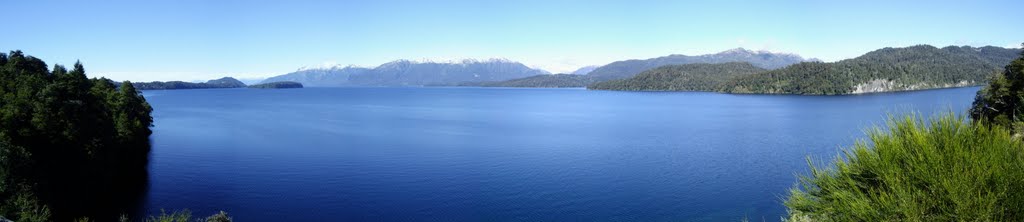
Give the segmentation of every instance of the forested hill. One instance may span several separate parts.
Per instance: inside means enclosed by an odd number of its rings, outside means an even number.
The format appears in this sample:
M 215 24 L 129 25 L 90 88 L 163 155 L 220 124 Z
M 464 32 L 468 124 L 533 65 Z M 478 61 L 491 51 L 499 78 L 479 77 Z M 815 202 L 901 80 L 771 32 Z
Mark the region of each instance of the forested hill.
M 303 88 L 302 84 L 298 82 L 288 81 L 278 81 L 280 82 L 276 82 L 264 83 L 248 86 L 248 88 L 269 89 L 273 89 L 296 88 Z
M 113 221 L 120 215 L 133 212 L 125 210 L 141 201 L 147 184 L 146 168 L 150 149 L 149 141 L 152 109 L 143 96 L 130 82 L 124 82 L 118 88 L 108 79 L 88 79 L 83 65 L 77 63 L 69 70 L 59 65 L 54 65 L 51 72 L 45 62 L 16 50 L 8 54 L 0 53 L 0 124 L 0 216 L 16 221 L 70 221 L 86 217 L 104 221 Z
M 902 48 L 885 48 L 870 52 L 859 57 L 831 63 L 813 62 L 805 62 L 779 69 L 733 79 L 723 85 L 722 91 L 730 93 L 801 94 L 818 95 L 829 95 L 912 90 L 980 85 L 1018 55 L 1021 49 L 1010 49 L 995 47 L 955 47 L 937 48 L 926 44 Z
M 631 78 L 601 82 L 588 86 L 588 89 L 607 90 L 642 91 L 714 91 L 719 89 L 722 83 L 726 82 L 731 78 L 750 75 L 757 73 L 767 71 L 745 62 L 732 62 L 730 63 L 708 64 L 706 63 L 664 66 L 645 71 Z
M 588 75 L 566 74 L 542 74 L 523 78 L 494 82 L 480 82 L 459 84 L 459 86 L 472 86 L 495 87 L 521 87 L 544 88 L 563 88 L 584 87 L 593 82 L 593 81 Z
M 154 82 L 144 82 L 134 83 L 134 85 L 137 89 L 144 90 L 157 90 L 180 89 L 193 89 L 216 88 L 237 88 L 246 87 L 246 85 L 239 80 L 229 77 L 224 77 L 222 78 L 208 81 L 204 83 L 197 83 L 178 81 L 174 81 L 162 82 L 158 81 Z
M 809 61 L 797 55 L 781 53 L 774 53 L 762 51 L 753 51 L 740 48 L 738 48 L 714 54 L 700 55 L 696 56 L 678 55 L 672 55 L 661 57 L 642 60 L 627 60 L 614 62 L 600 67 L 586 74 L 598 81 L 629 78 L 641 72 L 651 69 L 667 65 L 677 65 L 699 63 L 716 63 L 739 62 L 747 62 L 758 67 L 768 69 L 774 69 L 783 67 L 800 62 Z

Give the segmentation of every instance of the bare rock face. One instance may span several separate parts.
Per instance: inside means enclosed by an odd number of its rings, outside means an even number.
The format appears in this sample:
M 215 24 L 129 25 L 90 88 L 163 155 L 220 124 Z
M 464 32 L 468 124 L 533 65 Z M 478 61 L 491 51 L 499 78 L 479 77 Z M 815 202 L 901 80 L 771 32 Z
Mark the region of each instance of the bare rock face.
M 876 79 L 856 85 L 851 93 L 852 94 L 859 94 L 870 93 L 887 92 L 904 91 L 919 90 L 941 88 L 963 87 L 977 85 L 976 82 L 964 80 L 956 83 L 946 84 L 939 84 L 919 83 L 910 85 L 899 83 L 895 81 L 886 79 Z
M 876 79 L 868 82 L 857 85 L 853 91 L 852 94 L 872 93 L 877 92 L 883 92 L 894 91 L 900 88 L 902 88 L 892 80 L 880 79 Z

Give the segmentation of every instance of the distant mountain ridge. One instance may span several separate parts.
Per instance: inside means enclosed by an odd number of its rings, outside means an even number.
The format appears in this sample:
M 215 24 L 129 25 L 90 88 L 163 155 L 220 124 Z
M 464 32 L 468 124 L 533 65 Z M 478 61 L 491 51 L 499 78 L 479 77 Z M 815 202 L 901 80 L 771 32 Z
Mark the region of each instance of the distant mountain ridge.
M 586 75 L 593 71 L 594 70 L 600 67 L 601 66 L 594 65 L 590 65 L 592 66 L 585 66 L 578 69 L 568 74 L 582 75 Z
M 523 64 L 505 59 L 474 60 L 469 59 L 458 62 L 434 62 L 430 61 L 422 62 L 406 60 L 398 60 L 382 64 L 374 68 L 343 67 L 307 69 L 269 78 L 262 82 L 287 81 L 292 81 L 301 83 L 307 86 L 413 86 L 436 85 L 452 85 L 465 82 L 476 82 L 499 81 L 549 73 L 545 71 L 531 68 Z
M 716 63 L 739 62 L 747 62 L 754 66 L 766 69 L 776 69 L 801 62 L 812 61 L 816 61 L 816 59 L 805 59 L 799 55 L 786 53 L 774 53 L 766 51 L 753 51 L 742 48 L 736 48 L 713 54 L 699 55 L 695 56 L 681 55 L 672 55 L 641 60 L 637 59 L 620 61 L 614 62 L 600 67 L 588 73 L 588 75 L 599 81 L 628 78 L 647 70 L 667 65 L 678 65 L 698 63 Z
M 349 82 L 349 77 L 355 74 L 362 74 L 370 71 L 372 69 L 352 66 L 348 66 L 346 67 L 314 68 L 300 69 L 294 72 L 268 78 L 259 83 L 267 83 L 285 81 L 297 82 L 307 86 L 319 87 L 328 86 L 339 86 L 354 85 Z
M 637 59 L 614 62 L 600 67 L 582 67 L 574 73 L 588 73 L 584 75 L 550 75 L 545 71 L 532 68 L 517 62 L 502 59 L 480 60 L 465 60 L 458 62 L 442 62 L 398 60 L 370 68 L 348 66 L 307 69 L 269 78 L 263 82 L 294 81 L 309 86 L 456 86 L 557 87 L 580 87 L 596 83 L 594 89 L 629 90 L 678 90 L 717 91 L 731 93 L 821 94 L 826 95 L 923 89 L 975 85 L 985 81 L 988 75 L 1018 56 L 1020 49 L 1011 49 L 989 46 L 984 47 L 954 46 L 940 48 L 924 45 L 902 48 L 885 48 L 873 51 L 856 58 L 827 63 L 793 54 L 750 50 L 738 48 L 712 54 L 691 56 L 673 55 L 641 60 Z M 616 86 L 601 83 L 609 80 L 626 79 L 646 71 L 655 73 L 621 82 Z M 720 64 L 724 63 L 744 63 L 751 67 L 743 67 L 739 65 L 677 67 L 689 64 Z M 714 70 L 728 75 L 699 72 L 694 73 L 685 67 Z M 697 87 L 696 82 L 709 85 Z M 759 72 L 751 68 L 766 69 Z

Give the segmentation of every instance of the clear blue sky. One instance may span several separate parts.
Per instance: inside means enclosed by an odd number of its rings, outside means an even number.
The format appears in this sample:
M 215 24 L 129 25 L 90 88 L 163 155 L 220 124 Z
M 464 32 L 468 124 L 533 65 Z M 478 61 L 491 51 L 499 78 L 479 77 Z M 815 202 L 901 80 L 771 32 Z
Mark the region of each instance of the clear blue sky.
M 830 61 L 854 57 L 877 48 L 919 44 L 1018 47 L 1024 39 L 1024 0 L 992 1 L 753 1 L 600 1 L 516 0 L 512 1 L 271 1 L 189 0 L 159 1 L 32 1 L 5 1 L 1 6 L 5 19 L 0 38 L 0 51 L 19 49 L 52 63 L 70 64 L 77 60 L 83 61 L 90 76 L 104 76 L 117 80 L 149 81 L 154 80 L 200 80 L 223 76 L 263 77 L 286 73 L 301 67 L 329 63 L 373 66 L 396 59 L 421 59 L 506 58 L 554 72 L 566 72 L 585 65 L 599 65 L 618 60 L 655 57 L 671 54 L 706 54 L 739 47 L 794 53 Z

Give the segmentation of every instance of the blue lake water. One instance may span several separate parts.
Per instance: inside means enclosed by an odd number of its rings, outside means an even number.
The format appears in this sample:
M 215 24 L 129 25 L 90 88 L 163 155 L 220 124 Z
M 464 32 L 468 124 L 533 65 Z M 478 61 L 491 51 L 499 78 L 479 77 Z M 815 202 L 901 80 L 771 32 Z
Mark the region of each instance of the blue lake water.
M 806 156 L 830 159 L 842 148 L 864 137 L 863 130 L 884 121 L 886 114 L 916 111 L 926 115 L 946 110 L 965 111 L 978 87 L 849 96 L 796 96 L 734 95 L 710 93 L 621 92 L 568 89 L 440 88 L 314 88 L 277 90 L 231 89 L 148 91 L 143 93 L 156 111 L 150 171 L 150 186 L 144 208 L 150 212 L 187 208 L 203 216 L 225 209 L 238 221 L 735 221 L 743 219 L 776 221 L 786 213 L 781 200 L 796 181 L 796 174 L 807 171 Z

